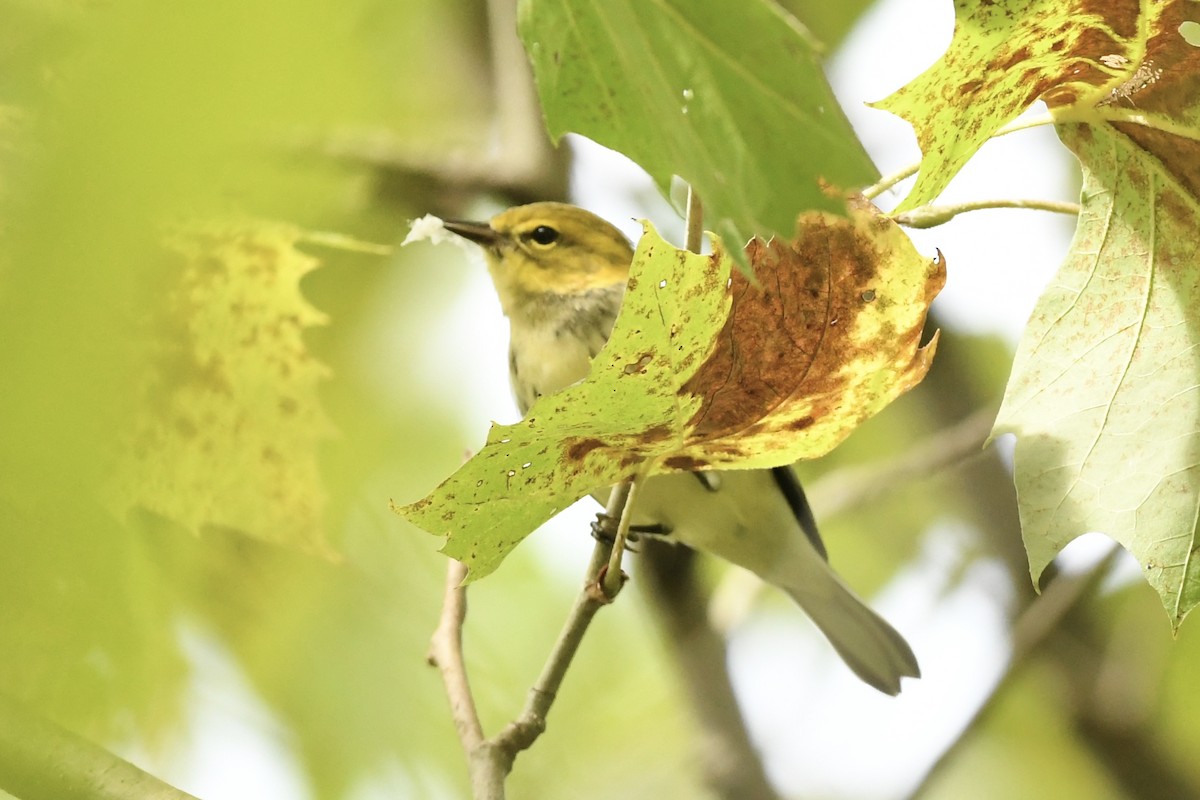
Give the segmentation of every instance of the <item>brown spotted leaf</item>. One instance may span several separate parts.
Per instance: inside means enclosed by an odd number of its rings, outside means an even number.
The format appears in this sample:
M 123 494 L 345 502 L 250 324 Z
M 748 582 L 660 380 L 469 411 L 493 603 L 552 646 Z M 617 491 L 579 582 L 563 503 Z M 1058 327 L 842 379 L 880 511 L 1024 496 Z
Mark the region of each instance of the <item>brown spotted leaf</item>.
M 178 265 L 176 281 L 145 321 L 149 368 L 130 395 L 139 410 L 111 483 L 111 500 L 118 513 L 141 508 L 166 517 L 196 532 L 210 526 L 236 529 L 254 537 L 327 553 L 323 524 L 324 494 L 318 472 L 317 447 L 332 431 L 316 392 L 327 368 L 308 353 L 302 338 L 305 327 L 323 323 L 326 317 L 307 303 L 300 291 L 300 279 L 318 263 L 294 247 L 300 231 L 286 226 L 255 223 L 195 225 L 172 236 L 167 243 L 168 256 Z
M 1024 537 L 1034 581 L 1068 541 L 1088 531 L 1104 531 L 1137 557 L 1176 628 L 1200 600 L 1200 525 L 1200 454 L 1192 440 L 1200 418 L 1195 352 L 1200 265 L 1194 243 L 1200 215 L 1200 4 L 1193 0 L 956 0 L 956 29 L 949 50 L 933 67 L 879 105 L 906 118 L 915 127 L 924 155 L 919 179 L 899 211 L 931 201 L 986 139 L 1040 97 L 1050 109 L 1063 142 L 1077 155 L 1083 169 L 1082 209 L 1070 254 L 1038 303 L 1022 338 L 995 431 L 1017 433 L 1015 475 Z
M 443 551 L 469 565 L 473 579 L 488 574 L 532 530 L 581 496 L 626 478 L 690 469 L 770 467 L 824 455 L 863 421 L 924 377 L 935 347 L 919 345 L 928 306 L 944 281 L 944 263 L 920 256 L 900 229 L 865 203 L 857 203 L 848 218 L 817 211 L 800 216 L 796 241 L 752 242 L 746 251 L 759 285 L 749 283 L 718 244 L 710 257 L 670 247 L 650 226 L 639 243 L 623 308 L 609 343 L 595 359 L 588 379 L 538 401 L 520 424 L 492 427 L 485 448 L 426 498 L 396 510 L 415 524 L 448 539 Z
M 1069 255 L 1037 304 L 1019 348 L 995 431 L 1017 433 L 1015 470 L 1023 532 L 1034 581 L 1067 543 L 1087 531 L 1101 531 L 1118 541 L 1137 558 L 1176 628 L 1200 601 L 1200 531 L 1197 522 L 1200 494 L 1200 399 L 1196 343 L 1200 326 L 1200 262 L 1195 241 L 1200 224 L 1200 43 L 1187 37 L 1200 31 L 1200 3 L 1165 2 L 1147 5 L 1144 39 L 1128 76 L 1099 102 L 1093 124 L 1059 125 L 1059 135 L 1083 165 L 1082 210 Z
M 987 139 L 1040 97 L 1053 108 L 1093 109 L 1135 76 L 1146 54 L 1147 41 L 1141 24 L 1159 22 L 1170 5 L 1179 13 L 1194 0 L 1169 0 L 1157 3 L 1140 3 L 1136 0 L 955 0 L 956 22 L 953 39 L 945 55 L 921 75 L 875 106 L 903 117 L 914 126 L 923 155 L 918 181 L 896 211 L 905 211 L 932 201 Z

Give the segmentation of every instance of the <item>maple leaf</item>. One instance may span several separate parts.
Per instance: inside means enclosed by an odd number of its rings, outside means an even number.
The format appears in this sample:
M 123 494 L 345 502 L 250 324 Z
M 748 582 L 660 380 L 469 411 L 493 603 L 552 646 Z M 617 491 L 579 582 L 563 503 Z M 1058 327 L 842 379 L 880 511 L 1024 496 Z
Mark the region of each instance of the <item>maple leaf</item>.
M 740 245 L 754 236 L 789 235 L 799 209 L 817 208 L 844 214 L 841 198 L 823 189 L 829 184 L 847 191 L 873 182 L 878 174 L 826 82 L 817 48 L 804 26 L 771 1 L 745 0 L 737 4 L 735 21 L 729 5 L 678 0 L 608 0 L 602 3 L 573 0 L 520 0 L 519 29 L 531 61 L 548 130 L 555 139 L 570 131 L 580 133 L 633 159 L 667 192 L 675 175 L 689 183 L 704 200 L 706 223 L 726 241 Z
M 179 264 L 177 281 L 145 324 L 150 367 L 130 399 L 140 406 L 135 428 L 127 437 L 110 485 L 110 502 L 120 514 L 139 507 L 167 517 L 197 533 L 210 525 L 235 529 L 257 538 L 329 555 L 323 524 L 324 494 L 318 472 L 317 447 L 333 430 L 317 397 L 317 386 L 328 370 L 308 353 L 302 338 L 304 328 L 325 322 L 325 316 L 309 305 L 300 292 L 299 282 L 318 262 L 294 247 L 301 232 L 288 226 L 259 223 L 215 223 L 184 228 L 168 239 L 165 249 Z
M 1136 26 L 1125 20 L 1121 27 L 1139 31 L 1132 61 L 1092 50 L 1091 58 L 1123 67 L 1122 79 L 1097 83 L 1091 124 L 1059 125 L 1059 136 L 1081 161 L 1084 178 L 1078 227 L 1066 261 L 1037 304 L 1021 342 L 995 431 L 1017 433 L 1016 476 L 1023 532 L 1034 582 L 1061 548 L 1083 532 L 1100 531 L 1113 537 L 1137 557 L 1176 629 L 1200 600 L 1200 565 L 1193 556 L 1200 542 L 1197 526 L 1200 499 L 1200 405 L 1196 344 L 1200 322 L 1200 261 L 1194 241 L 1200 218 L 1200 50 L 1184 36 L 1199 12 L 1194 2 L 1144 4 Z
M 948 51 L 924 73 L 885 99 L 871 105 L 902 117 L 914 127 L 923 155 L 919 176 L 911 192 L 895 209 L 900 213 L 932 201 L 987 139 L 1041 97 L 1053 108 L 1093 109 L 1132 79 L 1146 55 L 1147 39 L 1136 0 L 1100 4 L 1089 0 L 955 0 L 956 24 Z M 1192 0 L 1173 0 L 1149 5 L 1143 13 L 1154 17 L 1170 5 L 1180 9 Z
M 824 455 L 864 421 L 925 376 L 936 342 L 919 346 L 929 304 L 945 280 L 944 262 L 921 257 L 900 229 L 866 202 L 855 202 L 848 218 L 817 210 L 800 215 L 794 242 L 754 240 L 746 249 L 757 283 L 731 270 L 731 260 L 718 243 L 710 257 L 672 248 L 648 225 L 634 257 L 627 293 L 612 336 L 584 381 L 538 400 L 521 423 L 492 426 L 485 448 L 427 497 L 396 510 L 419 527 L 448 538 L 443 552 L 468 564 L 473 579 L 490 573 L 523 538 L 558 511 L 588 493 L 627 478 L 706 468 L 766 468 Z

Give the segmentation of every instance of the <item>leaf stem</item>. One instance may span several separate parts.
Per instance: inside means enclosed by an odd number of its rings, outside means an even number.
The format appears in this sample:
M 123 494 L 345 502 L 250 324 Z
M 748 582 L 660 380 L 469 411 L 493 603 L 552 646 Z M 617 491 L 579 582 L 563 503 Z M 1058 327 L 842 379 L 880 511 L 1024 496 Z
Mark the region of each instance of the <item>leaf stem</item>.
M 607 598 L 614 598 L 619 591 L 624 580 L 621 565 L 632 517 L 632 507 L 636 497 L 638 483 L 632 480 L 623 483 L 613 490 L 614 496 L 620 487 L 624 487 L 624 497 L 622 502 L 618 526 L 605 572 L 601 579 L 601 587 Z M 614 504 L 610 495 L 610 506 Z
M 915 174 L 919 171 L 921 162 L 918 162 L 908 165 L 899 170 L 881 178 L 877 183 L 862 190 L 862 195 L 869 200 L 873 200 L 881 194 L 889 190 L 902 181 Z
M 298 241 L 304 243 L 348 252 L 372 255 L 387 256 L 394 253 L 395 248 L 391 246 L 368 241 L 337 232 L 309 230 L 305 230 L 300 233 Z
M 701 200 L 689 183 L 687 197 L 685 249 L 698 254 L 701 250 L 703 233 L 703 212 Z
M 1040 210 L 1072 215 L 1078 215 L 1080 211 L 1080 204 L 1071 202 L 1029 199 L 1031 200 L 986 200 L 970 201 L 952 205 L 938 206 L 932 205 L 919 207 L 892 217 L 898 224 L 917 229 L 931 228 L 946 223 L 959 214 L 974 210 L 1008 208 Z
M 862 195 L 870 201 L 902 181 L 919 171 L 922 162 L 918 161 L 882 178 L 879 182 L 863 190 Z M 1053 124 L 1056 120 L 1048 114 L 1028 118 L 1015 120 L 997 130 L 990 138 L 995 138 L 1026 129 Z
M 728 670 L 725 637 L 710 624 L 706 611 L 711 596 L 697 569 L 697 553 L 689 548 L 648 539 L 640 556 L 641 588 L 646 592 L 670 653 L 676 664 L 681 690 L 689 702 L 697 729 L 693 735 L 699 771 L 715 797 L 725 800 L 780 800 L 766 776 L 761 758 L 752 741 L 739 708 Z M 699 196 L 688 187 L 685 248 L 699 253 L 702 242 L 702 208 Z

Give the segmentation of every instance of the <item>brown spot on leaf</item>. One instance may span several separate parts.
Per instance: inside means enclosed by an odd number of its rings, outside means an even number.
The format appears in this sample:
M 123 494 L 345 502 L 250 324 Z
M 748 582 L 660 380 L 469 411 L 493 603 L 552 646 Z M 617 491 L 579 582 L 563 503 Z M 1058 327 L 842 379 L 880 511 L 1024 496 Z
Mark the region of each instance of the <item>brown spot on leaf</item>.
M 672 430 L 668 425 L 660 424 L 651 427 L 642 432 L 637 438 L 641 443 L 653 443 L 662 441 L 668 438 L 672 435 Z
M 703 469 L 709 466 L 709 462 L 702 459 L 695 458 L 690 456 L 674 456 L 664 460 L 664 465 L 670 469 L 684 471 L 691 471 Z
M 637 361 L 626 364 L 622 372 L 627 375 L 638 373 L 644 373 L 647 367 L 653 360 L 652 354 L 647 352 L 642 354 Z
M 566 456 L 569 461 L 580 462 L 591 452 L 596 449 L 606 445 L 602 440 L 592 437 L 587 438 L 579 439 L 568 445 L 565 452 Z
M 1024 46 L 1009 54 L 997 63 L 992 68 L 1004 71 L 1010 70 L 1022 63 L 1029 60 L 1031 54 L 1028 46 Z
M 759 422 L 786 413 L 788 408 L 803 400 L 807 419 L 790 425 L 791 431 L 805 428 L 834 411 L 826 404 L 844 396 L 855 372 L 844 367 L 858 359 L 869 363 L 882 347 L 908 353 L 918 344 L 920 332 L 900 336 L 882 304 L 870 302 L 879 287 L 889 285 L 887 271 L 899 268 L 895 260 L 903 252 L 913 270 L 920 263 L 903 233 L 864 199 L 852 200 L 850 219 L 812 211 L 800 216 L 796 240 L 751 241 L 745 250 L 758 283 L 757 287 L 736 271 L 729 287 L 733 307 L 712 353 L 681 390 L 703 400 L 689 423 L 710 452 L 715 440 L 732 435 L 769 435 Z M 857 323 L 861 314 L 873 314 L 874 337 L 864 340 Z M 929 299 L 939 290 L 944 280 L 935 269 L 923 286 Z M 898 301 L 920 304 L 920 297 Z

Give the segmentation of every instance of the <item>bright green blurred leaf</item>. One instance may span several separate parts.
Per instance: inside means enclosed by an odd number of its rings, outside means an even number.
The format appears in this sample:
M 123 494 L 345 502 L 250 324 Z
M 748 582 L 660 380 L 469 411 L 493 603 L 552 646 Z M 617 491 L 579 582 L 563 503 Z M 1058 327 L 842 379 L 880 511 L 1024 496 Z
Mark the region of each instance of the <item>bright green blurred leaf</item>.
M 423 116 L 420 134 L 436 138 L 439 118 L 424 115 L 428 95 L 446 107 L 445 92 L 414 80 L 410 104 L 382 103 L 403 82 L 390 72 L 389 47 L 421 67 L 453 77 L 464 62 L 461 49 L 409 27 L 415 17 L 442 19 L 445 4 L 387 6 L 373 1 L 309 3 L 281 15 L 277 4 L 224 0 L 182 7 L 140 0 L 108 4 L 0 2 L 0 375 L 0 543 L 1 648 L 0 687 L 95 740 L 150 751 L 185 726 L 188 659 L 180 651 L 180 625 L 221 610 L 264 649 L 306 631 L 305 606 L 287 605 L 267 636 L 262 618 L 244 613 L 243 596 L 278 588 L 254 573 L 214 566 L 208 591 L 182 597 L 202 559 L 180 564 L 181 548 L 218 549 L 166 525 L 119 524 L 103 501 L 121 438 L 140 428 L 151 447 L 127 477 L 131 504 L 185 477 L 199 490 L 159 507 L 187 522 L 230 522 L 277 541 L 323 541 L 328 521 L 320 518 L 325 481 L 315 485 L 316 441 L 328 425 L 314 413 L 315 389 L 295 409 L 270 407 L 315 373 L 300 348 L 301 328 L 314 315 L 298 296 L 299 271 L 290 275 L 291 304 L 269 289 L 272 268 L 303 266 L 306 258 L 274 241 L 236 262 L 202 256 L 165 258 L 160 237 L 165 223 L 244 211 L 333 228 L 374 219 L 361 171 L 293 148 L 292 132 L 394 123 L 406 135 L 414 112 Z M 207 441 L 213 417 L 228 425 L 246 421 L 232 406 L 203 405 L 232 384 L 238 381 L 238 399 L 260 414 L 252 440 L 226 437 L 209 463 L 180 443 L 188 425 L 170 430 L 167 422 L 189 422 L 196 442 Z M 292 733 L 306 742 L 328 734 L 327 719 L 298 719 Z M 147 398 L 149 360 L 181 369 L 156 375 L 160 387 L 183 390 Z M 145 321 L 167 319 L 173 333 L 197 333 L 197 340 L 161 338 Z M 347 763 L 314 746 L 323 770 L 346 777 Z M 338 692 L 362 674 L 360 662 L 341 660 Z M 271 463 L 263 442 L 286 440 L 288 464 Z M 235 360 L 256 331 L 264 363 Z M 244 269 L 222 287 L 206 267 Z M 370 502 L 394 524 L 381 487 Z M 283 683 L 294 675 L 298 657 L 270 679 Z M 169 317 L 205 303 L 206 315 Z M 404 31 L 381 47 L 372 36 Z M 362 484 L 342 492 L 362 503 Z M 228 548 L 244 558 L 247 540 Z M 256 314 L 274 309 L 278 325 Z M 189 265 L 191 285 L 179 283 Z M 358 464 L 359 452 L 340 457 Z
M 781 0 L 779 5 L 798 18 L 826 49 L 823 55 L 828 56 L 830 51 L 838 46 L 875 2 L 875 0 L 844 0 L 834 3 L 823 0 Z
M 824 455 L 860 424 L 921 380 L 928 368 L 935 346 L 919 347 L 927 308 L 944 281 L 944 263 L 921 257 L 900 229 L 863 203 L 847 219 L 823 211 L 801 214 L 794 243 L 753 241 L 746 251 L 761 287 L 752 286 L 740 272 L 731 276 L 731 260 L 719 246 L 711 258 L 671 247 L 648 226 L 634 257 L 627 295 L 610 341 L 596 358 L 587 380 L 538 401 L 520 424 L 492 427 L 486 447 L 429 496 L 398 511 L 426 530 L 449 537 L 443 552 L 468 564 L 475 579 L 489 573 L 533 529 L 582 495 L 626 478 L 708 467 L 763 468 Z
M 520 31 L 532 61 L 547 125 L 553 138 L 576 131 L 625 154 L 642 166 L 666 193 L 674 175 L 686 180 L 704 200 L 706 224 L 728 242 L 742 244 L 754 236 L 791 235 L 796 214 L 809 208 L 842 212 L 843 202 L 822 190 L 822 182 L 846 190 L 869 184 L 877 174 L 827 85 L 808 33 L 781 9 L 763 0 L 738 3 L 617 0 L 603 3 L 570 1 L 521 0 Z
M 193 225 L 174 234 L 168 243 L 175 280 L 142 330 L 150 365 L 129 400 L 137 409 L 133 430 L 127 437 L 113 483 L 112 501 L 121 514 L 140 507 L 173 520 L 197 533 L 210 525 L 231 528 L 265 540 L 320 551 L 326 550 L 323 511 L 326 498 L 317 467 L 317 446 L 332 433 L 316 392 L 328 369 L 309 354 L 302 338 L 306 328 L 328 321 L 300 295 L 300 279 L 318 263 L 296 249 L 298 230 L 285 226 L 246 222 Z

